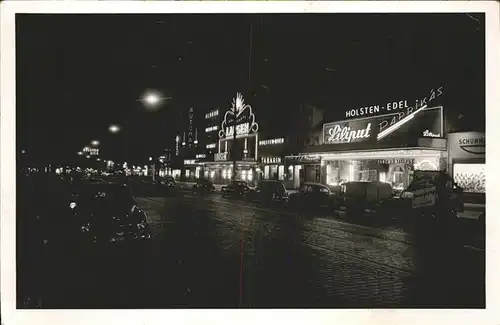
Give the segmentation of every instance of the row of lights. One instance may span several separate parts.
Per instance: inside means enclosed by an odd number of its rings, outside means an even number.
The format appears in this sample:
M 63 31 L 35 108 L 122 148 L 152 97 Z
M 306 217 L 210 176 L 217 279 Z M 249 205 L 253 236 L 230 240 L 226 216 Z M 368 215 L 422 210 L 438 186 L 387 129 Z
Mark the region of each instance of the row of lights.
M 141 98 L 140 100 L 146 108 L 151 111 L 156 111 L 161 105 L 163 101 L 167 99 L 171 99 L 171 97 L 165 97 L 159 92 L 155 90 L 148 90 Z M 117 134 L 121 131 L 121 127 L 116 124 L 112 124 L 108 126 L 108 131 L 113 134 Z M 95 147 L 99 146 L 100 141 L 96 140 L 91 141 L 91 145 Z M 79 151 L 77 155 L 84 155 L 85 148 L 88 148 L 88 146 L 84 148 L 84 151 Z M 90 158 L 88 154 L 86 158 Z

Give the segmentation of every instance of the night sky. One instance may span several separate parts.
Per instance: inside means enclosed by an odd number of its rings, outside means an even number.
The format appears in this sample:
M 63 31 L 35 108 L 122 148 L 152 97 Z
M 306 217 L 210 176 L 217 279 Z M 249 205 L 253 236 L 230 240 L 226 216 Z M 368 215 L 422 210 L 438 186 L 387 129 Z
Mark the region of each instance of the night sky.
M 180 120 L 180 112 L 190 107 L 205 110 L 212 108 L 227 108 L 237 91 L 242 92 L 257 114 L 265 112 L 278 130 L 286 130 L 289 123 L 287 116 L 304 102 L 326 109 L 326 119 L 343 119 L 345 110 L 388 101 L 425 96 L 431 88 L 443 85 L 445 90 L 445 107 L 449 121 L 467 121 L 465 127 L 473 129 L 484 128 L 485 112 L 484 85 L 484 16 L 480 14 L 363 14 L 197 15 L 86 15 L 23 15 L 16 16 L 17 150 L 26 149 L 32 161 L 73 162 L 78 151 L 92 140 L 100 140 L 103 159 L 139 161 L 170 146 Z M 172 99 L 167 101 L 158 112 L 148 112 L 138 100 L 146 89 L 156 89 Z M 124 131 L 117 135 L 108 134 L 108 124 L 120 124 Z M 250 32 L 252 36 L 251 68 L 249 73 Z

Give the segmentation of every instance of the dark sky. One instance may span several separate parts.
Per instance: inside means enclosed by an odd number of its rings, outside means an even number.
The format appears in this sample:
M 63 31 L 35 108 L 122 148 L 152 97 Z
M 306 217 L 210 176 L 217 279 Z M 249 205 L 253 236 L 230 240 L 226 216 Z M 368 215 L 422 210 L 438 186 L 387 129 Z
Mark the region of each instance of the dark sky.
M 484 16 L 480 14 L 372 14 L 188 15 L 31 15 L 23 14 L 16 17 L 17 118 L 18 146 L 27 150 L 31 158 L 70 161 L 82 147 L 94 139 L 101 140 L 103 155 L 113 159 L 142 159 L 168 146 L 179 123 L 180 111 L 191 106 L 203 110 L 213 107 L 227 107 L 237 91 L 243 92 L 257 114 L 262 110 L 272 111 L 277 127 L 285 128 L 287 112 L 298 109 L 300 103 L 310 103 L 326 109 L 327 118 L 342 118 L 345 109 L 387 101 L 418 97 L 436 86 L 444 85 L 446 108 L 451 115 L 465 114 L 471 124 L 484 126 Z M 158 89 L 171 98 L 157 113 L 147 112 L 138 100 L 147 88 Z M 123 125 L 123 132 L 115 136 L 108 134 L 107 127 L 112 123 Z M 249 83 L 249 45 L 250 25 L 252 36 L 251 78 Z

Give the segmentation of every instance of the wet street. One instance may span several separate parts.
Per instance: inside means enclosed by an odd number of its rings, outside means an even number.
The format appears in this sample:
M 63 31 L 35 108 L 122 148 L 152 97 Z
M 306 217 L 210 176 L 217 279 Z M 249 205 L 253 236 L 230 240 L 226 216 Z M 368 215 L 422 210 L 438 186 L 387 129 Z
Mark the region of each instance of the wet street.
M 403 227 L 392 224 L 354 223 L 338 217 L 308 214 L 303 215 L 284 207 L 268 207 L 252 202 L 221 198 L 220 194 L 196 195 L 185 192 L 173 197 L 137 197 L 137 202 L 145 210 L 154 238 L 141 258 L 143 282 L 142 289 L 146 291 L 147 301 L 136 301 L 133 306 L 147 308 L 190 307 L 253 307 L 257 308 L 316 307 L 328 308 L 369 307 L 391 308 L 404 307 L 484 307 L 484 252 L 462 244 L 458 253 L 441 252 L 440 247 L 430 247 L 434 254 L 422 258 L 417 238 Z M 417 268 L 417 263 L 425 263 L 425 267 Z

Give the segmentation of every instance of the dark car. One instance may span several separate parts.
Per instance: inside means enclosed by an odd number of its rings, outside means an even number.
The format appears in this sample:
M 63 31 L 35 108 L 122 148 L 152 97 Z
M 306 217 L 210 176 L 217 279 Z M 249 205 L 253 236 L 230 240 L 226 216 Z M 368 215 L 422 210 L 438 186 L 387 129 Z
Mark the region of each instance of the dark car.
M 215 187 L 211 181 L 206 179 L 198 179 L 196 183 L 197 184 L 194 184 L 192 188 L 194 193 L 208 193 L 213 192 L 215 191 Z
M 393 196 L 393 191 L 392 187 L 389 183 L 377 181 L 355 181 L 342 184 L 340 194 L 341 198 L 340 201 L 343 207 L 345 207 L 348 217 L 358 217 L 372 215 L 376 214 L 384 217 L 388 216 L 391 209 L 391 203 Z
M 176 183 L 176 182 L 173 176 L 166 176 L 159 180 L 158 179 L 158 183 L 161 185 L 169 187 L 175 187 Z
M 258 184 L 255 190 L 249 192 L 248 196 L 250 200 L 257 201 L 261 203 L 270 203 L 275 202 L 280 203 L 284 203 L 288 201 L 288 194 L 282 182 L 274 180 L 261 180 Z
M 332 191 L 328 186 L 322 184 L 316 183 L 305 183 L 300 189 L 298 193 L 291 194 L 289 199 L 290 205 L 294 208 L 302 209 L 306 209 L 310 211 L 315 211 L 319 209 L 326 209 L 329 211 L 333 211 L 337 204 L 338 197 Z
M 236 181 L 232 180 L 230 184 L 221 188 L 221 193 L 222 197 L 243 198 L 250 192 L 250 189 L 247 182 L 243 181 Z
M 120 184 L 100 183 L 96 184 L 85 184 L 80 187 L 71 189 L 67 193 L 57 192 L 57 198 L 43 209 L 37 209 L 35 219 L 22 232 L 33 253 L 22 260 L 21 269 L 18 275 L 24 283 L 21 287 L 19 299 L 23 301 L 23 308 L 33 308 L 32 303 L 26 303 L 27 300 L 36 301 L 46 308 L 58 308 L 68 305 L 71 298 L 72 308 L 77 304 L 76 299 L 84 304 L 98 304 L 97 297 L 102 298 L 104 303 L 111 298 L 102 294 L 105 285 L 110 295 L 119 293 L 113 288 L 131 286 L 118 276 L 136 265 L 147 249 L 146 245 L 152 237 L 146 219 L 146 215 L 136 203 L 128 187 Z M 96 287 L 103 288 L 99 294 L 90 292 Z M 28 273 L 30 269 L 37 271 Z
M 69 205 L 71 217 L 80 230 L 80 239 L 96 244 L 111 244 L 151 238 L 148 228 L 146 215 L 136 203 L 128 186 L 114 183 L 91 184 L 78 193 L 74 194 Z

